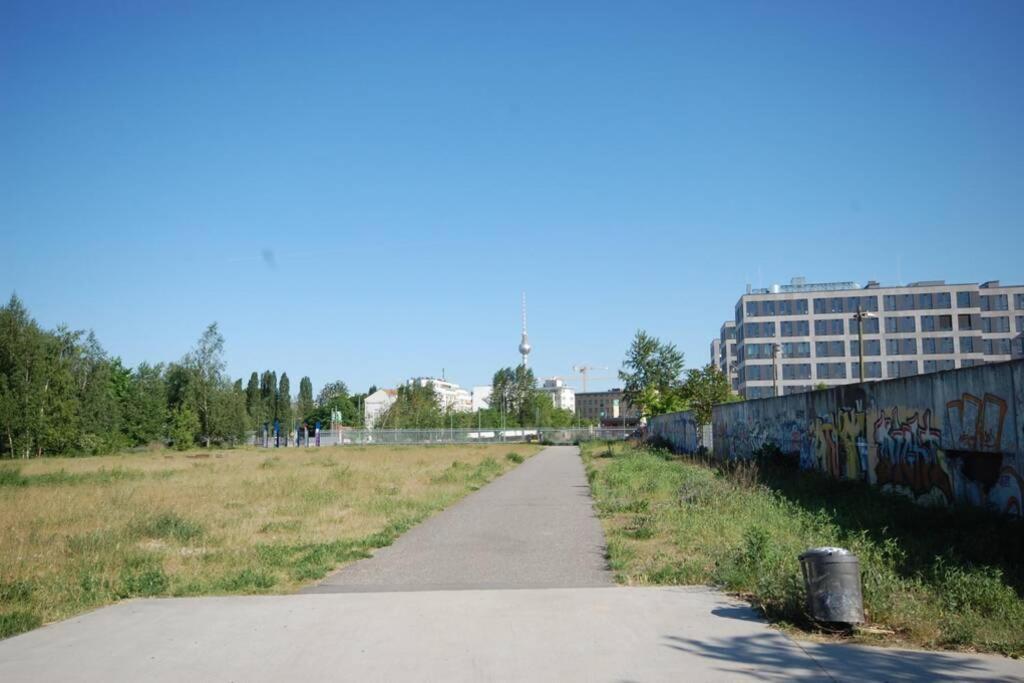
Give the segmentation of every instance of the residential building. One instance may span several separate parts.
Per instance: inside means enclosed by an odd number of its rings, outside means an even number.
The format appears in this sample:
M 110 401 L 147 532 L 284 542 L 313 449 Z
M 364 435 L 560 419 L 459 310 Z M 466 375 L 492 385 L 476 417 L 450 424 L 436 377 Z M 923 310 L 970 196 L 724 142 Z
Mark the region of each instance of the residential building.
M 719 354 L 718 364 L 719 368 L 729 379 L 733 391 L 739 391 L 739 378 L 736 360 L 736 321 L 724 321 L 720 328 L 719 343 Z
M 456 412 L 468 412 L 472 410 L 473 401 L 471 392 L 443 379 L 427 377 L 418 377 L 407 381 L 408 385 L 426 386 L 428 384 L 432 384 L 442 410 L 452 410 Z
M 397 391 L 394 389 L 380 389 L 364 398 L 364 423 L 367 429 L 376 427 L 380 418 L 395 402 L 397 398 Z
M 489 408 L 490 398 L 494 387 L 488 385 L 473 386 L 471 397 L 471 411 L 475 412 Z
M 553 405 L 557 409 L 561 409 L 575 412 L 575 392 L 571 387 L 567 386 L 562 378 L 558 377 L 544 379 L 541 390 L 547 393 L 551 396 Z
M 860 381 L 857 310 L 863 311 L 864 375 L 866 380 L 895 378 L 1024 357 L 1024 285 L 1004 286 L 997 281 L 951 285 L 940 280 L 911 283 L 905 286 L 884 287 L 873 280 L 863 287 L 854 282 L 808 283 L 802 278 L 794 278 L 790 284 L 751 291 L 740 297 L 735 310 L 738 391 L 747 399 L 807 391 L 818 385 L 832 386 Z
M 721 370 L 721 344 L 719 338 L 713 338 L 710 344 L 710 362 Z
M 623 392 L 619 387 L 607 391 L 597 392 L 583 392 L 575 394 L 575 413 L 581 418 L 604 424 L 614 424 L 618 422 L 623 422 L 628 425 L 636 424 L 640 417 L 639 411 L 624 398 Z

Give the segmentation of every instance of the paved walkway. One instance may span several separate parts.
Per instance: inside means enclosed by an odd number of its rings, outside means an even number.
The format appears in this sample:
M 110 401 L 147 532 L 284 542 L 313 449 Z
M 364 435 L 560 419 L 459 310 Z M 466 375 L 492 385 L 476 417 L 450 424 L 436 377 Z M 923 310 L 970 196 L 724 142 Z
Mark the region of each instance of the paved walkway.
M 300 595 L 131 600 L 0 642 L 0 681 L 283 681 L 748 681 L 1024 681 L 1024 663 L 1000 657 L 871 648 L 795 641 L 768 626 L 750 607 L 707 588 L 613 588 L 603 558 L 603 535 L 594 514 L 581 464 L 574 448 L 550 448 L 402 537 L 392 546 L 337 573 Z
M 604 539 L 599 520 L 595 517 L 585 472 L 575 446 L 549 447 L 505 475 L 401 536 L 393 545 L 376 551 L 373 557 L 350 565 L 303 592 L 355 592 L 612 586 L 614 580 L 606 567 Z

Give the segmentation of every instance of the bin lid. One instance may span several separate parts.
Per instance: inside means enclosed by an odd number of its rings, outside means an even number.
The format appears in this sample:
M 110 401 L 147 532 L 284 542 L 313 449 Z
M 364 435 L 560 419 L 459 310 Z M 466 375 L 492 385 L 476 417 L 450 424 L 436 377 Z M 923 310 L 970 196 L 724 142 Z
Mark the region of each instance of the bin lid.
M 836 556 L 850 556 L 853 554 L 848 550 L 837 547 L 820 547 L 816 548 L 810 548 L 800 555 L 798 559 L 802 560 L 806 558 L 816 558 Z

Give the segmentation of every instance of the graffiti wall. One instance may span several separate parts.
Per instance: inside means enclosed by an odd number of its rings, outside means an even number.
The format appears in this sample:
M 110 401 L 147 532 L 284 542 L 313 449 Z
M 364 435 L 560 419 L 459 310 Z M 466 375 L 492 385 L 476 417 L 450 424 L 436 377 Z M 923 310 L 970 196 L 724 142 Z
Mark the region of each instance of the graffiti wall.
M 945 504 L 960 501 L 1020 516 L 1024 494 L 1024 452 L 1024 362 L 1020 360 L 880 382 L 848 385 L 815 392 L 716 406 L 713 419 L 715 456 L 747 459 L 768 443 L 785 453 L 798 455 L 802 468 L 821 471 L 837 478 L 863 481 L 926 504 Z
M 671 444 L 673 450 L 680 453 L 696 453 L 702 445 L 710 451 L 713 447 L 712 425 L 705 425 L 701 431 L 690 411 L 656 416 L 649 419 L 647 432 L 649 438 L 656 439 Z

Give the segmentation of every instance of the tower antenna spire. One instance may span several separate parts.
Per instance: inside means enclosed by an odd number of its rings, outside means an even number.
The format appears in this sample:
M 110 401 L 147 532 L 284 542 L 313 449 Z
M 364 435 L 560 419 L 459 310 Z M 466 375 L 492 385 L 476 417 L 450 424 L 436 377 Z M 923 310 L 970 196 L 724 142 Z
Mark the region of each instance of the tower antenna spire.
M 519 350 L 521 354 L 523 368 L 527 367 L 528 359 L 528 355 L 532 349 L 531 345 L 529 344 L 527 330 L 526 299 L 525 290 L 522 294 L 522 332 L 521 341 L 519 346 Z

